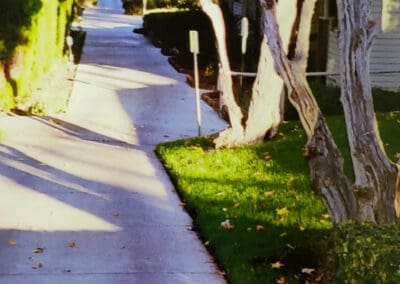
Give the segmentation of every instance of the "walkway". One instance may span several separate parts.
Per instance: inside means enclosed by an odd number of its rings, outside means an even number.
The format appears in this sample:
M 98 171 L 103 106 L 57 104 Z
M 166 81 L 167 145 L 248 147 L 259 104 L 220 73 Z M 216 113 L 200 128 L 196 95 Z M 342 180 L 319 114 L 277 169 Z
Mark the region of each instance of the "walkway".
M 194 91 L 186 85 L 184 76 L 176 73 L 168 64 L 166 59 L 141 36 L 132 33 L 132 29 L 141 26 L 141 18 L 123 16 L 116 5 L 121 0 L 104 0 L 99 2 L 103 9 L 86 9 L 82 27 L 88 32 L 83 56 L 76 78 L 68 112 L 56 117 L 0 117 L 0 128 L 5 132 L 0 149 L 0 283 L 14 284 L 79 283 L 125 283 L 225 283 L 195 233 L 190 230 L 192 221 L 184 211 L 169 179 L 153 153 L 154 145 L 161 142 L 196 135 Z M 225 127 L 209 107 L 203 104 L 204 132 L 214 132 Z

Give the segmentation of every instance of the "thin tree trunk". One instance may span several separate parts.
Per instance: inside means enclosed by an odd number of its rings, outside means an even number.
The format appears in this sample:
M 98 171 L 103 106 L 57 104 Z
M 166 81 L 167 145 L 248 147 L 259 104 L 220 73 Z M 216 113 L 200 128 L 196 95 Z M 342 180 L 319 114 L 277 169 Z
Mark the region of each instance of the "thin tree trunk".
M 262 42 L 260 53 L 260 58 L 257 72 L 257 76 L 254 83 L 252 91 L 252 95 L 249 108 L 248 116 L 245 127 L 245 142 L 249 144 L 255 143 L 263 141 L 266 134 L 269 130 L 277 128 L 281 122 L 280 104 L 284 85 L 283 81 L 275 71 L 273 64 L 273 59 L 265 39 Z
M 274 65 L 274 60 L 268 47 L 265 35 L 261 45 L 259 64 L 255 82 L 253 86 L 252 95 L 245 131 L 245 143 L 250 143 L 262 142 L 268 130 L 272 136 L 281 122 L 282 115 L 280 106 L 283 94 L 284 83 L 280 76 L 275 72 Z M 296 16 L 296 5 L 294 5 L 293 0 L 281 0 L 277 5 L 277 9 L 276 14 L 279 25 L 279 30 L 282 40 L 284 49 L 287 55 L 291 34 Z
M 299 28 L 296 37 L 296 47 L 294 59 L 290 60 L 286 56 L 278 30 L 278 25 L 275 14 L 276 4 L 274 0 L 261 1 L 265 9 L 265 19 L 264 32 L 268 39 L 268 44 L 273 55 L 276 69 L 283 79 L 288 89 L 289 95 L 289 99 L 299 113 L 300 119 L 307 135 L 308 139 L 307 143 L 303 150 L 303 154 L 309 161 L 310 171 L 313 189 L 322 196 L 334 222 L 339 222 L 347 220 L 357 215 L 357 203 L 349 181 L 343 172 L 343 159 L 336 145 L 321 113 L 309 86 L 305 74 L 309 48 L 309 38 L 311 26 L 311 21 L 315 4 L 315 0 L 304 0 L 301 6 L 301 13 L 297 13 L 300 18 Z
M 341 50 L 340 62 L 341 70 L 341 99 L 345 114 L 348 137 L 354 169 L 355 177 L 354 189 L 358 202 L 360 219 L 381 223 L 390 223 L 395 220 L 396 212 L 395 201 L 400 189 L 397 183 L 398 167 L 388 159 L 383 148 L 377 127 L 373 105 L 369 73 L 369 55 L 372 42 L 379 29 L 375 22 L 370 21 L 370 2 L 366 0 L 338 0 L 339 28 L 339 50 Z
M 200 4 L 203 10 L 210 19 L 213 27 L 217 43 L 217 48 L 221 67 L 219 77 L 220 75 L 222 98 L 227 107 L 228 114 L 230 122 L 230 128 L 227 129 L 219 134 L 219 137 L 214 140 L 214 142 L 217 148 L 224 147 L 230 147 L 237 146 L 243 143 L 244 129 L 242 125 L 242 121 L 243 115 L 241 110 L 236 101 L 234 96 L 230 65 L 227 52 L 225 26 L 223 16 L 220 7 L 212 2 L 211 0 L 200 0 Z

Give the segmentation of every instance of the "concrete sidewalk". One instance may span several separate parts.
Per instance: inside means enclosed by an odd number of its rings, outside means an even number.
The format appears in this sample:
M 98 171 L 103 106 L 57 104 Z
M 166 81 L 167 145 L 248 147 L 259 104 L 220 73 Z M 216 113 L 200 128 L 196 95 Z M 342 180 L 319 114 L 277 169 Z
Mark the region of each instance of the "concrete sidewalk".
M 87 34 L 83 57 L 78 70 L 68 112 L 56 117 L 0 117 L 0 127 L 5 133 L 0 145 L 0 283 L 108 283 L 225 283 L 218 273 L 215 265 L 195 233 L 191 231 L 192 221 L 184 211 L 169 179 L 153 152 L 154 145 L 161 142 L 196 135 L 194 91 L 186 85 L 184 76 L 176 73 L 164 57 L 141 36 L 132 33 L 132 29 L 141 26 L 141 19 L 121 15 L 120 0 L 103 0 L 98 2 L 102 8 L 88 8 L 84 14 L 83 27 Z M 203 105 L 204 133 L 221 130 L 225 125 L 208 106 Z

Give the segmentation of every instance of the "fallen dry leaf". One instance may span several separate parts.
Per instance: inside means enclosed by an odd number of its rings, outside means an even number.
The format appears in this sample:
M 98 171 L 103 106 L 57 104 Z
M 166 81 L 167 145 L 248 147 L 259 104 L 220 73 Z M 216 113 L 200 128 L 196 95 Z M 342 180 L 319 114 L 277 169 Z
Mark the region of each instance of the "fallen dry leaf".
M 225 276 L 226 274 L 226 272 L 221 270 L 218 270 L 217 273 L 222 276 Z
M 264 196 L 267 197 L 271 197 L 275 194 L 274 193 L 273 191 L 266 191 L 265 193 L 264 191 Z
M 280 208 L 276 209 L 276 212 L 278 216 L 283 217 L 287 217 L 289 215 L 289 211 L 285 206 L 284 208 Z
M 228 219 L 226 220 L 222 222 L 221 222 L 220 226 L 225 229 L 227 230 L 231 230 L 234 229 L 234 225 L 230 223 L 230 220 Z
M 288 243 L 285 245 L 290 249 L 294 250 L 295 248 L 295 247 Z
M 261 231 L 265 230 L 265 227 L 262 225 L 257 225 L 256 228 L 257 231 Z
M 71 248 L 72 248 L 76 247 L 76 243 L 73 241 L 72 241 L 67 245 Z
M 266 152 L 264 155 L 264 160 L 266 161 L 270 161 L 272 159 L 272 155 L 271 157 L 270 153 Z
M 17 243 L 13 240 L 8 240 L 8 244 L 11 246 L 15 246 L 16 244 Z
M 328 214 L 324 214 L 323 213 L 322 218 L 326 219 L 330 219 L 330 215 Z
M 43 264 L 42 263 L 39 263 L 35 264 L 33 267 L 32 265 L 32 269 L 39 269 L 43 267 Z
M 44 252 L 44 248 L 40 247 L 37 248 L 31 252 L 38 254 L 39 254 Z
M 315 269 L 313 268 L 304 268 L 300 271 L 305 274 L 309 274 L 309 275 L 313 273 L 314 271 L 315 273 Z
M 278 261 L 274 263 L 271 263 L 271 268 L 274 269 L 279 269 L 285 265 L 283 264 L 279 261 Z

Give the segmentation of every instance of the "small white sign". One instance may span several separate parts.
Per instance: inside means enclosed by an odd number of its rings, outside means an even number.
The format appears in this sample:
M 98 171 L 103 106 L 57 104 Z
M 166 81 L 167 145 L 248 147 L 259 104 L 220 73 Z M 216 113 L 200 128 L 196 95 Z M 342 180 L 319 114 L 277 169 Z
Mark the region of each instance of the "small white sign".
M 198 54 L 199 52 L 199 47 L 198 32 L 194 30 L 190 30 L 189 32 L 190 42 L 190 51 L 195 54 Z
M 246 54 L 247 50 L 247 41 L 249 33 L 249 22 L 247 18 L 248 17 L 243 17 L 241 21 L 241 27 L 242 45 L 242 54 Z
M 249 22 L 247 17 L 243 17 L 241 21 L 241 31 L 240 35 L 243 37 L 248 37 L 249 31 Z

